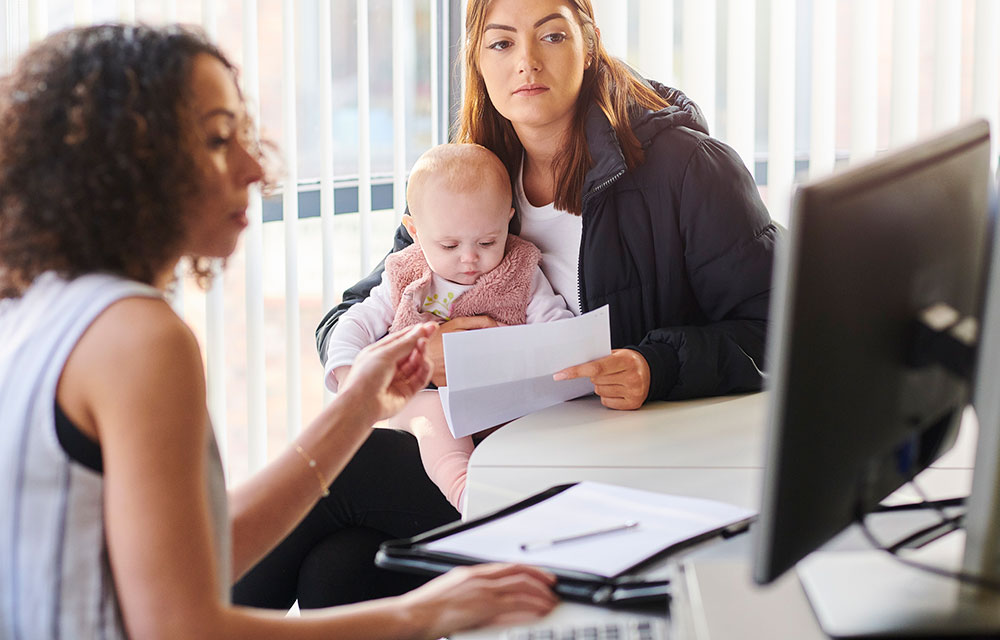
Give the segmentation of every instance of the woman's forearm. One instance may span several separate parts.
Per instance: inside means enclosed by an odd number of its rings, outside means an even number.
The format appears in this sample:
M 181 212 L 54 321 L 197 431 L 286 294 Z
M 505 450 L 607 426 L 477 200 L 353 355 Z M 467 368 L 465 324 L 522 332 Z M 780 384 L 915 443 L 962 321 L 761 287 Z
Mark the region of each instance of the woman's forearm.
M 304 612 L 300 617 L 289 617 L 283 612 L 229 606 L 221 604 L 200 607 L 183 616 L 174 616 L 169 619 L 145 620 L 136 625 L 129 624 L 130 633 L 155 640 L 183 637 L 192 640 L 246 640 L 282 638 L 307 640 L 346 637 L 362 639 L 428 638 L 427 621 L 421 620 L 416 611 L 398 598 L 387 598 L 379 600 L 327 609 Z
M 237 608 L 227 610 L 223 626 L 223 633 L 212 638 L 253 639 L 283 638 L 322 639 L 342 637 L 346 638 L 369 639 L 427 638 L 426 626 L 396 597 L 304 613 L 297 619 L 256 610 Z
M 721 320 L 705 325 L 657 329 L 650 331 L 640 345 L 633 348 L 644 356 L 650 364 L 651 376 L 649 400 L 683 400 L 692 398 L 755 391 L 763 386 L 764 349 L 767 326 L 766 319 Z M 707 363 L 726 362 L 724 367 L 706 365 Z
M 368 436 L 374 419 L 365 403 L 349 391 L 338 396 L 285 451 L 246 481 L 229 491 L 229 508 L 233 545 L 233 580 L 238 579 L 289 533 L 311 509 Z M 315 466 L 310 466 L 309 460 L 315 461 Z

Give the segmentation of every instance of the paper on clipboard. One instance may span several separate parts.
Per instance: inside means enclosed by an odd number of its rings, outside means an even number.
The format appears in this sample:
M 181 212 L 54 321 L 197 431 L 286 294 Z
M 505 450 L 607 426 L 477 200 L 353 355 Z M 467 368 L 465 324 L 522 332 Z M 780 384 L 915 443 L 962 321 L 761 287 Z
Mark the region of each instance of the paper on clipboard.
M 457 439 L 564 401 L 593 393 L 593 386 L 588 378 L 553 382 L 552 375 L 559 370 L 610 355 L 609 309 L 605 306 L 580 316 L 551 322 L 448 333 L 443 336 L 443 348 L 449 386 L 438 388 L 449 429 Z
M 554 496 L 513 513 L 427 543 L 426 548 L 432 551 L 491 561 L 526 563 L 544 567 L 581 571 L 609 578 L 619 575 L 663 550 L 747 520 L 754 512 L 739 506 L 711 500 L 666 494 L 594 482 L 581 482 Z

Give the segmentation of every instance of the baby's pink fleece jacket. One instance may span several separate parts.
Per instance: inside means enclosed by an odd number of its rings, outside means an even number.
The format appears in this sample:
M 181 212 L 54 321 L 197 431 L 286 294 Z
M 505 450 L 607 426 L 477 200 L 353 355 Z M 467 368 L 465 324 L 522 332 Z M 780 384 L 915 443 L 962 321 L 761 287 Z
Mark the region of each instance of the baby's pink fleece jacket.
M 479 277 L 470 289 L 456 298 L 451 309 L 451 318 L 485 315 L 504 325 L 526 324 L 526 311 L 531 298 L 533 275 L 541 257 L 540 251 L 531 243 L 512 235 L 508 235 L 504 258 L 497 267 Z M 395 332 L 418 323 L 437 319 L 420 312 L 421 302 L 418 296 L 431 282 L 432 272 L 417 243 L 386 257 L 385 267 L 390 288 L 392 304 L 397 309 L 389 332 Z

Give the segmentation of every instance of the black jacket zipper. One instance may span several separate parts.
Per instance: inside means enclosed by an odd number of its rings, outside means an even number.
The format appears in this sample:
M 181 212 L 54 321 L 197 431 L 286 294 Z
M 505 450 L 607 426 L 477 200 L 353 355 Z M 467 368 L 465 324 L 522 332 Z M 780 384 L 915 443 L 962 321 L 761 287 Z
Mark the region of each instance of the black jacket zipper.
M 625 170 L 623 169 L 586 194 L 581 209 L 581 237 L 578 261 L 578 301 L 581 314 L 585 313 L 589 310 L 584 303 L 585 299 L 585 288 L 583 274 L 583 258 L 585 242 L 584 241 L 587 229 L 586 224 L 587 216 L 583 214 L 586 210 L 586 204 L 598 193 L 611 185 L 624 175 Z

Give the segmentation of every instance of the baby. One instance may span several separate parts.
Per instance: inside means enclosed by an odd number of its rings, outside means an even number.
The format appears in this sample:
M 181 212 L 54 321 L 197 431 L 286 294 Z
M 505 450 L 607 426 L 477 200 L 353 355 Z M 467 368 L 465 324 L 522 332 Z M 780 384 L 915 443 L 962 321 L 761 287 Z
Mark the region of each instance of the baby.
M 573 316 L 562 297 L 555 294 L 539 268 L 540 252 L 534 245 L 508 233 L 508 224 L 514 212 L 509 176 L 502 162 L 488 149 L 476 144 L 444 144 L 426 151 L 412 167 L 406 194 L 410 215 L 403 215 L 403 223 L 415 241 L 412 246 L 387 256 L 382 281 L 363 302 L 354 305 L 341 317 L 329 340 L 325 384 L 334 391 L 345 378 L 358 351 L 387 334 L 427 320 L 442 322 L 457 317 L 487 315 L 502 325 L 544 322 Z M 456 509 L 463 510 L 466 471 L 473 444 L 471 437 L 456 439 L 449 432 L 437 390 L 426 390 L 416 395 L 402 412 L 389 421 L 391 427 L 410 431 L 418 440 L 421 458 L 426 472 Z

